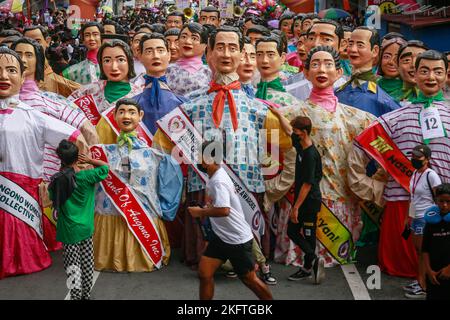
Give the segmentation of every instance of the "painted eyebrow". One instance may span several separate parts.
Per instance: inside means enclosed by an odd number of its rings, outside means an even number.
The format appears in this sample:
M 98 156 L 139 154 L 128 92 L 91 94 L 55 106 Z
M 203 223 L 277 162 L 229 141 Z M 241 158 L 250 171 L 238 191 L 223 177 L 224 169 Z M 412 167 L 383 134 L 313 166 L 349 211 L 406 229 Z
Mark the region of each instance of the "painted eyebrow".
M 20 53 L 34 53 L 34 51 L 22 51 L 18 50 L 15 52 Z
M 326 58 L 328 59 L 323 59 L 323 61 L 328 62 L 334 62 L 334 60 L 332 59 L 330 59 Z M 321 59 L 315 58 L 316 59 L 312 59 L 311 62 L 316 61 L 321 61 Z
M 399 59 L 402 59 L 409 56 L 412 56 L 412 52 L 405 52 L 407 53 L 403 53 L 400 57 Z
M 148 47 L 144 48 L 144 51 L 150 49 L 164 49 L 167 47 L 163 46 L 159 46 L 155 47 Z
M 277 51 L 273 50 L 264 51 L 260 50 L 256 50 L 256 53 L 266 52 L 269 53 L 274 53 Z
M 334 35 L 335 34 L 324 33 L 326 32 L 320 32 L 320 35 L 333 37 Z

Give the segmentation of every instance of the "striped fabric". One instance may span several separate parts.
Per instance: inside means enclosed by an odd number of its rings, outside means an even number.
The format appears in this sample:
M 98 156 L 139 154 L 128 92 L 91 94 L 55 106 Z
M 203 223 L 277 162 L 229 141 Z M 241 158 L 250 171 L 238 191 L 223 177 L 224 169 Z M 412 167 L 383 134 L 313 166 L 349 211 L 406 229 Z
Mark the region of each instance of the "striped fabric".
M 379 117 L 378 120 L 383 126 L 387 133 L 403 153 L 409 158 L 408 153 L 417 145 L 423 143 L 421 128 L 419 124 L 419 116 L 423 105 L 419 104 L 410 104 L 410 105 L 396 110 Z M 443 182 L 450 183 L 450 136 L 442 138 L 432 139 L 428 145 L 432 151 L 431 167 L 437 172 Z M 394 201 L 409 200 L 409 194 L 390 176 L 384 191 L 384 196 L 387 201 Z M 443 125 L 448 135 L 450 135 L 450 105 L 440 102 L 435 102 L 434 106 L 438 108 Z
M 84 114 L 74 103 L 63 97 L 54 93 L 41 91 L 38 90 L 33 92 L 29 92 L 25 95 L 21 95 L 21 101 L 39 111 L 49 116 L 62 121 L 78 129 L 80 129 L 83 124 L 87 119 Z M 57 173 L 60 168 L 60 162 L 56 154 L 56 149 L 48 145 L 45 145 L 43 169 L 44 167 L 43 177 L 44 181 L 50 181 L 51 176 Z

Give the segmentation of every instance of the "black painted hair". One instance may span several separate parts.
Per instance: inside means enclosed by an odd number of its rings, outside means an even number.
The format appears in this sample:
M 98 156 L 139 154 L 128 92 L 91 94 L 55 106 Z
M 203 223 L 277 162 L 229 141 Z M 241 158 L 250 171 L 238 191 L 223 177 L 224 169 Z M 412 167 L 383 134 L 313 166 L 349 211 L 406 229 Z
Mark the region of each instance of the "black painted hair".
M 421 48 L 425 50 L 429 50 L 429 49 L 424 43 L 424 42 L 417 40 L 408 40 L 407 43 L 400 47 L 398 53 L 397 59 L 397 63 L 399 63 L 400 60 L 403 52 L 406 48 L 411 47 Z
M 181 28 L 179 37 L 180 37 L 183 30 L 187 28 L 191 33 L 194 33 L 199 35 L 200 37 L 200 43 L 205 44 L 207 44 L 208 40 L 208 30 L 205 28 L 200 24 L 195 22 L 191 22 L 186 24 Z
M 64 139 L 59 144 L 56 150 L 56 153 L 61 161 L 62 165 L 65 166 L 69 166 L 73 164 L 78 160 L 79 150 L 77 146 L 74 143 Z
M 216 32 L 217 28 L 215 25 L 208 24 L 204 24 L 203 27 L 207 30 L 208 38 L 209 40 L 209 38 L 212 33 Z
M 319 18 L 317 14 L 309 14 L 305 15 L 302 19 L 302 26 L 304 22 L 306 20 L 312 20 L 316 18 Z
M 355 29 L 354 28 L 347 26 L 342 26 L 342 28 L 345 34 L 345 32 L 351 32 Z
M 140 30 L 145 28 L 146 29 L 152 30 L 152 28 L 150 24 L 146 23 L 143 23 L 139 25 L 136 29 L 136 33 L 141 33 L 141 32 Z M 144 31 L 142 31 L 142 32 L 146 32 Z
M 407 41 L 406 37 L 403 34 L 395 32 L 389 32 L 382 37 L 382 41 L 386 40 L 390 40 L 396 38 L 400 38 L 406 41 Z
M 4 38 L 1 42 L 1 43 L 6 45 L 6 43 L 12 43 L 22 38 L 22 36 L 11 36 Z
M 248 22 L 249 21 L 251 21 L 254 25 L 258 25 L 267 26 L 266 21 L 263 19 L 259 17 L 254 16 L 250 16 L 246 18 L 245 17 L 244 24 Z
M 272 42 L 276 43 L 277 50 L 280 56 L 284 53 L 282 41 L 280 37 L 274 34 L 270 35 L 272 36 L 267 37 L 263 37 L 257 40 L 255 45 L 256 51 L 257 49 L 259 44 L 261 43 L 268 42 Z
M 167 50 L 169 50 L 169 46 L 167 41 L 163 34 L 157 33 L 153 33 L 151 34 L 145 34 L 141 39 L 139 45 L 140 52 L 143 53 L 143 50 L 145 42 L 152 39 L 157 39 L 162 40 Z
M 354 29 L 354 31 L 359 30 L 363 30 L 370 31 L 371 33 L 370 41 L 371 47 L 372 50 L 375 46 L 375 45 L 379 46 L 380 44 L 380 39 L 378 31 L 374 28 L 372 28 L 365 26 L 359 26 Z
M 117 101 L 115 105 L 114 113 L 116 113 L 121 105 L 132 105 L 136 107 L 139 113 L 142 110 L 140 106 L 134 99 L 130 98 L 122 98 Z
M 282 45 L 282 51 L 286 53 L 287 53 L 288 43 L 287 36 L 283 33 L 285 32 L 281 32 L 281 30 L 276 29 L 271 31 L 271 35 L 274 35 L 279 37 L 281 41 Z
M 215 33 L 212 34 L 209 39 L 209 45 L 212 50 L 213 50 L 215 45 L 216 39 L 217 34 L 221 32 L 233 32 L 237 34 L 239 39 L 239 44 L 240 50 L 241 52 L 244 46 L 244 40 L 242 35 L 238 28 L 229 26 L 222 26 L 218 28 L 217 28 Z
M 208 12 L 208 13 L 212 12 L 216 12 L 218 16 L 219 20 L 220 18 L 220 10 L 217 8 L 213 6 L 208 6 L 206 7 L 201 9 L 200 14 L 200 16 L 202 12 Z
M 19 31 L 10 29 L 6 29 L 8 30 L 4 30 L 0 31 L 0 37 L 4 37 L 17 36 L 21 37 L 22 35 Z
M 326 24 L 333 25 L 335 28 L 335 33 L 338 38 L 338 42 L 340 45 L 340 41 L 344 38 L 344 31 L 340 23 L 330 19 L 322 19 L 314 23 L 314 25 L 319 24 Z
M 170 13 L 169 13 L 166 18 L 166 20 L 171 16 L 181 17 L 182 21 L 182 24 L 185 24 L 186 20 L 184 13 L 180 11 L 174 11 Z
M 43 47 L 36 41 L 30 38 L 24 37 L 23 37 L 15 41 L 11 46 L 11 50 L 16 50 L 16 47 L 20 44 L 28 44 L 32 46 L 33 47 L 36 59 L 35 74 L 35 80 L 39 82 L 44 80 L 45 57 L 45 55 Z
M 46 28 L 40 25 L 30 25 L 32 26 L 25 27 L 23 33 L 24 37 L 28 31 L 32 31 L 37 29 L 40 30 L 41 33 L 44 39 L 46 39 L 48 36 L 48 32 Z
M 5 46 L 1 46 L 3 47 L 0 47 L 0 56 L 5 55 L 11 55 L 19 62 L 20 72 L 22 75 L 24 71 L 24 66 L 23 62 L 18 54 L 13 50 Z
M 330 53 L 333 58 L 335 63 L 336 69 L 341 69 L 340 54 L 333 47 L 327 46 L 317 46 L 310 50 L 310 51 L 305 62 L 305 69 L 309 70 L 312 57 L 315 53 L 323 51 L 326 52 Z
M 151 31 L 154 33 L 164 34 L 166 30 L 166 29 L 164 24 L 156 23 L 151 25 Z
M 172 29 L 168 29 L 164 34 L 165 37 L 172 36 L 176 36 L 178 37 L 180 33 L 180 29 L 176 28 L 170 28 Z
M 102 63 L 102 59 L 103 51 L 107 48 L 121 47 L 123 50 L 126 56 L 128 63 L 129 71 L 128 69 L 128 74 L 127 79 L 131 79 L 137 76 L 136 75 L 134 68 L 134 63 L 133 54 L 128 44 L 121 40 L 114 39 L 109 42 L 107 42 L 103 43 L 99 50 L 97 54 L 97 60 L 99 61 L 100 73 L 100 80 L 107 80 L 106 74 L 104 73 Z
M 260 34 L 264 36 L 270 36 L 270 30 L 267 28 L 261 25 L 255 25 L 247 30 L 247 36 L 251 33 L 255 33 Z
M 103 26 L 109 25 L 113 25 L 115 28 L 115 33 L 120 35 L 125 34 L 125 31 L 123 27 L 118 23 L 114 21 L 110 20 L 106 20 L 103 22 Z
M 81 40 L 83 41 L 84 39 L 84 32 L 87 28 L 92 27 L 97 27 L 99 30 L 100 34 L 104 34 L 104 30 L 103 25 L 97 22 L 92 21 L 85 23 L 81 28 L 79 34 Z
M 420 53 L 417 57 L 415 63 L 415 70 L 417 71 L 419 67 L 421 60 L 436 60 L 434 61 L 442 60 L 444 63 L 446 72 L 448 69 L 448 60 L 446 55 L 441 52 L 434 50 L 427 50 L 427 51 Z

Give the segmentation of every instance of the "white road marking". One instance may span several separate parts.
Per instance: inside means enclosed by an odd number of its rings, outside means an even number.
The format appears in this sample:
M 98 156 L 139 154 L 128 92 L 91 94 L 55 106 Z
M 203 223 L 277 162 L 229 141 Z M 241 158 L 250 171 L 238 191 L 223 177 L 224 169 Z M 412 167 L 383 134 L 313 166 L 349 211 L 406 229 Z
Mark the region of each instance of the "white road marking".
M 100 272 L 94 270 L 93 279 L 92 289 L 90 290 L 92 290 L 100 274 Z M 64 300 L 70 300 L 70 291 L 69 291 Z
M 344 275 L 351 290 L 353 296 L 355 300 L 372 300 L 367 289 L 357 269 L 354 264 L 348 264 L 346 265 L 341 265 Z

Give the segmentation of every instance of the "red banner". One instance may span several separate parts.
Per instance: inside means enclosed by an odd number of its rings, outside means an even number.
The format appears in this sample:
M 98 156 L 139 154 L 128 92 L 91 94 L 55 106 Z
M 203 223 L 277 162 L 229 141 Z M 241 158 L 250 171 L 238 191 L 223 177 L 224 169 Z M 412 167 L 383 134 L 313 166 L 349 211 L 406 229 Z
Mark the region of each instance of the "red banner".
M 91 95 L 87 95 L 82 97 L 75 100 L 74 102 L 84 113 L 90 122 L 95 126 L 97 125 L 101 118 L 101 115 L 98 110 L 94 99 Z
M 386 132 L 381 124 L 377 122 L 375 122 L 365 130 L 357 137 L 355 139 L 369 155 L 373 157 L 403 188 L 409 192 L 410 179 L 415 169 L 412 166 L 410 161 L 395 144 Z
M 101 182 L 101 186 L 108 197 L 125 220 L 129 229 L 138 241 L 145 252 L 157 268 L 160 268 L 164 254 L 164 249 L 158 232 L 150 214 L 146 210 L 138 198 L 134 193 L 120 177 L 111 170 L 106 179 Z M 94 145 L 91 149 L 92 157 L 107 162 L 107 157 L 102 147 Z
M 136 131 L 138 135 L 138 137 L 146 141 L 149 147 L 150 146 L 151 148 L 152 144 L 153 136 L 146 126 L 141 122 L 136 129 Z M 103 113 L 103 116 L 107 121 L 113 129 L 118 136 L 120 134 L 120 130 L 116 121 L 115 122 L 114 113 L 114 107 L 107 110 Z

